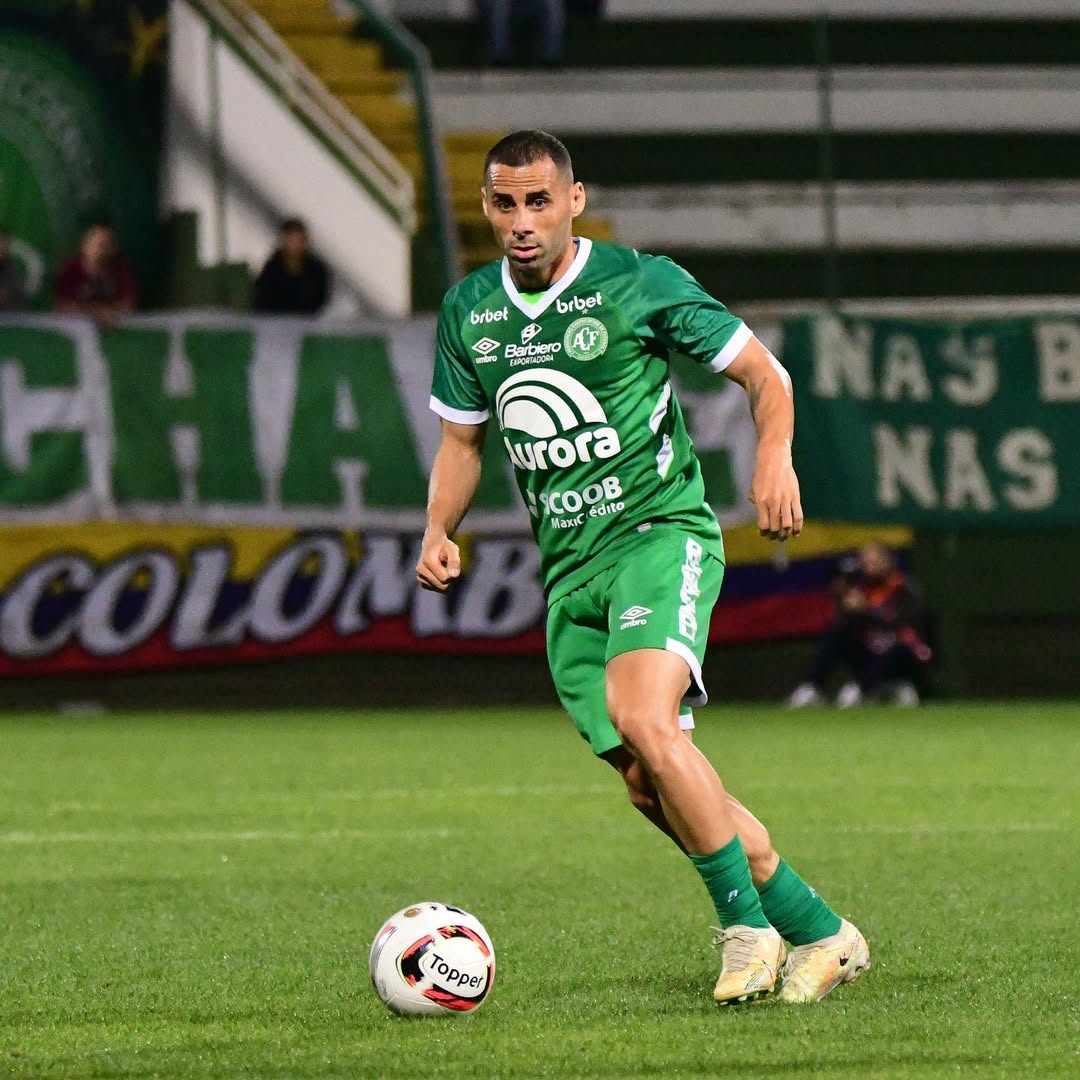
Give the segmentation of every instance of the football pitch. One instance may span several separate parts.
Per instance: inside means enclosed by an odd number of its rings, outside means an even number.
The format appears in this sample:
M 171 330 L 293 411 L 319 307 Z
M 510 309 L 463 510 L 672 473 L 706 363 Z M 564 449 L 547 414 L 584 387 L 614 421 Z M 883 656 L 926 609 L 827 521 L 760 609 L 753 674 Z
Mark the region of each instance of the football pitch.
M 769 823 L 777 847 L 872 943 L 874 970 L 819 1005 L 716 1008 L 710 996 L 720 959 L 710 945 L 711 911 L 701 882 L 682 856 L 631 809 L 614 772 L 596 761 L 555 710 L 115 715 L 89 718 L 0 715 L 0 1078 L 245 1077 L 260 1080 L 379 1077 L 770 1077 L 818 1073 L 832 1077 L 1080 1076 L 1080 704 L 1014 704 L 792 713 L 760 706 L 710 707 L 699 716 L 699 739 L 732 789 Z M 462 906 L 481 917 L 495 941 L 498 969 L 492 997 L 466 1018 L 403 1020 L 384 1010 L 367 980 L 367 946 L 385 916 L 411 902 L 427 898 Z

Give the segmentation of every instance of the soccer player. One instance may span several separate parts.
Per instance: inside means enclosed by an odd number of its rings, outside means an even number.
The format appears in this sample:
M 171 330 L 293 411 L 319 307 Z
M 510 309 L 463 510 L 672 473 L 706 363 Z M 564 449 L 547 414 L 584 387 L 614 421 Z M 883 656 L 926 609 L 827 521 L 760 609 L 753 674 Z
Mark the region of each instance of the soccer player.
M 724 569 L 722 535 L 705 497 L 701 471 L 668 378 L 669 352 L 680 352 L 745 387 L 759 438 L 752 489 L 761 533 L 782 541 L 803 528 L 799 489 L 792 465 L 793 405 L 789 375 L 744 325 L 671 260 L 573 236 L 573 223 L 587 200 L 563 143 L 543 131 L 522 131 L 503 138 L 487 155 L 481 203 L 506 257 L 467 276 L 443 300 L 438 324 L 431 408 L 442 418 L 442 436 L 430 479 L 428 521 L 416 574 L 421 586 L 444 593 L 461 573 L 460 553 L 452 539 L 477 491 L 484 444 L 492 418 L 513 465 L 539 548 L 548 609 L 548 659 L 560 699 L 591 749 L 621 772 L 632 804 L 679 845 L 699 872 L 717 911 L 723 966 L 713 996 L 722 1004 L 753 1000 L 779 989 L 781 1001 L 814 1002 L 870 966 L 866 940 L 776 855 L 765 827 L 726 791 L 715 770 L 691 740 L 692 708 L 707 702 L 701 664 Z

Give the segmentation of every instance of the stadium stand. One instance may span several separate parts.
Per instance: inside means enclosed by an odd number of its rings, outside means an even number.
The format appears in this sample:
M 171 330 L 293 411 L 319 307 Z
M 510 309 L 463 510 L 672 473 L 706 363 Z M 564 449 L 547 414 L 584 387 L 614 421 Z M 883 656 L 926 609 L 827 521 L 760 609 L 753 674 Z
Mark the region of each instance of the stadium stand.
M 430 213 L 430 197 L 426 196 L 421 110 L 404 74 L 392 66 L 395 59 L 379 46 L 374 28 L 347 3 L 335 10 L 328 0 L 253 0 L 251 6 L 271 24 L 298 56 L 404 165 L 413 177 L 420 203 L 419 208 L 422 225 Z M 484 155 L 502 131 L 483 128 L 456 130 L 449 124 L 442 148 L 445 156 L 446 182 L 464 269 L 468 271 L 498 256 L 479 206 L 478 191 Z M 606 222 L 587 216 L 579 225 L 581 233 L 596 239 L 611 238 L 612 232 Z
M 452 145 L 482 144 L 488 131 L 545 123 L 566 139 L 591 190 L 592 208 L 611 221 L 620 241 L 671 254 L 730 301 L 817 299 L 831 291 L 849 298 L 1061 295 L 1080 272 L 1080 233 L 1072 212 L 1080 191 L 1080 25 L 1075 6 L 1062 3 L 836 3 L 822 6 L 835 14 L 828 21 L 805 14 L 805 5 L 691 2 L 650 6 L 623 0 L 609 4 L 607 20 L 570 23 L 566 71 L 479 72 L 480 32 L 457 4 L 440 8 L 458 15 L 415 17 L 407 23 L 432 53 L 439 118 Z M 820 252 L 836 236 L 835 283 L 830 288 Z

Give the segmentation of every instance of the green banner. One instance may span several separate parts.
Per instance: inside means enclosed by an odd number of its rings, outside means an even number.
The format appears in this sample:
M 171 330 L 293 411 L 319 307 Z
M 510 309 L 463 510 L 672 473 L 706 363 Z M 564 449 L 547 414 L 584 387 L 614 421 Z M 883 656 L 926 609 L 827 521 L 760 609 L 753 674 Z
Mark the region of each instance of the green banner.
M 53 276 L 59 264 L 77 250 L 82 230 L 93 220 L 111 221 L 146 293 L 152 294 L 158 244 L 157 184 L 163 93 L 167 0 L 6 0 L 0 34 L 0 224 L 12 232 L 12 252 L 19 263 L 34 307 L 48 307 Z
M 820 316 L 785 321 L 783 356 L 795 382 L 797 422 L 795 457 L 808 516 L 955 528 L 988 525 L 1048 525 L 1080 523 L 1080 318 L 1068 316 L 941 322 Z
M 118 330 L 100 331 L 87 320 L 26 316 L 0 322 L 0 524 L 100 520 L 403 530 L 424 528 L 427 476 L 440 436 L 439 422 L 428 407 L 434 340 L 434 318 L 336 328 L 302 320 L 202 316 L 134 317 Z M 709 493 L 724 524 L 738 524 L 751 517 L 747 493 L 753 468 L 754 434 L 742 389 L 688 362 L 678 362 L 672 375 L 696 442 Z M 481 486 L 468 521 L 473 531 L 524 533 L 529 523 L 499 439 L 489 439 Z

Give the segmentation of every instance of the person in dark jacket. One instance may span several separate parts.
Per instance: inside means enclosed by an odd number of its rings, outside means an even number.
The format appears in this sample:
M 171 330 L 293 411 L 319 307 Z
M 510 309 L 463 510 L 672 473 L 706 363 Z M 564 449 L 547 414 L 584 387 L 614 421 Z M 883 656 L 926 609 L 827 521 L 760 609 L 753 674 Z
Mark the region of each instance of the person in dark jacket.
M 932 656 L 927 633 L 927 612 L 918 584 L 898 567 L 893 552 L 881 542 L 867 543 L 854 563 L 843 566 L 834 584 L 837 606 L 834 621 L 823 637 L 807 678 L 787 699 L 790 707 L 804 707 L 823 703 L 825 685 L 836 670 L 845 667 L 853 678 L 842 686 L 835 701 L 841 708 L 851 708 L 891 687 L 895 704 L 913 706 L 920 703 L 919 689 Z
M 311 251 L 307 227 L 301 219 L 293 217 L 285 220 L 281 226 L 281 243 L 262 268 L 254 287 L 253 307 L 255 311 L 270 314 L 316 314 L 326 305 L 330 289 L 330 271 L 325 262 Z

